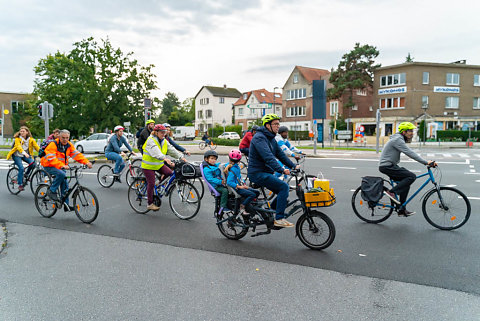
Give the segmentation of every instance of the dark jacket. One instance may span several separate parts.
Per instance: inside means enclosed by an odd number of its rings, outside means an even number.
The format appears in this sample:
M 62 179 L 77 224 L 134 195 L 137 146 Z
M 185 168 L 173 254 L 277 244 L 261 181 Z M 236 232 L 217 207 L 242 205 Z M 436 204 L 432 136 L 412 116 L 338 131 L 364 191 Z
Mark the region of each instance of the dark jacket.
M 167 141 L 177 150 L 183 153 L 185 153 L 186 149 L 174 142 L 172 138 L 170 137 L 166 137 Z
M 151 132 L 148 128 L 148 127 L 149 126 L 145 127 L 143 131 L 141 132 L 140 136 L 137 141 L 137 146 L 139 150 L 143 153 L 143 152 L 142 148 L 144 144 L 148 138 L 150 136 Z
M 106 154 L 108 152 L 114 152 L 119 154 L 122 153 L 121 148 L 124 144 L 130 152 L 134 152 L 133 151 L 127 140 L 124 136 L 120 136 L 120 138 L 115 134 L 112 135 L 114 136 L 111 136 L 107 146 L 105 150 Z
M 248 174 L 260 172 L 264 172 L 273 174 L 275 172 L 283 172 L 283 169 L 277 161 L 277 159 L 289 168 L 294 168 L 295 164 L 291 161 L 288 158 L 281 150 L 276 141 L 275 137 L 276 135 L 267 130 L 265 127 L 260 127 L 252 138 L 250 146 L 248 168 Z

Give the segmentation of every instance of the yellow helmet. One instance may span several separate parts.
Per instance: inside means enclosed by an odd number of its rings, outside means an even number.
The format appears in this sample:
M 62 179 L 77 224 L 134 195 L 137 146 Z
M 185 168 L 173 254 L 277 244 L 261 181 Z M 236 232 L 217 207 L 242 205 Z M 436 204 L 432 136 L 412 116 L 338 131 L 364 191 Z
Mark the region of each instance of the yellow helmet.
M 410 122 L 402 122 L 398 127 L 399 132 L 402 133 L 403 131 L 416 129 L 417 127 L 413 124 Z

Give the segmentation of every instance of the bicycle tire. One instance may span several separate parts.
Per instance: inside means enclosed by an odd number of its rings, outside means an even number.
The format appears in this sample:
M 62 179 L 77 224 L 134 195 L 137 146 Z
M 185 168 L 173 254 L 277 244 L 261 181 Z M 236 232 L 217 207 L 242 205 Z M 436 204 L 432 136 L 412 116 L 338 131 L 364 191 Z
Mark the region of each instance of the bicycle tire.
M 248 171 L 248 167 L 247 163 L 243 162 L 245 161 L 240 161 L 239 163 L 240 171 L 241 175 L 244 180 L 247 178 Z
M 393 212 L 395 206 L 393 201 L 384 194 L 383 194 L 381 199 L 377 203 L 377 204 L 374 208 L 370 208 L 367 201 L 364 201 L 361 195 L 361 186 L 355 190 L 352 196 L 351 204 L 354 212 L 358 218 L 368 223 L 376 224 L 382 222 L 386 220 L 390 217 Z M 384 206 L 389 203 L 391 207 Z
M 100 167 L 99 168 L 97 172 L 97 180 L 102 187 L 107 188 L 111 187 L 114 184 L 113 169 L 110 165 L 106 164 L 105 164 Z
M 42 184 L 50 185 L 52 180 L 51 179 L 50 174 L 43 169 L 39 169 L 34 172 L 30 179 L 30 187 L 33 195 L 35 192 L 39 185 Z
M 190 183 L 186 181 L 176 181 L 169 190 L 169 204 L 171 209 L 175 215 L 179 218 L 183 220 L 188 220 L 196 216 L 200 208 L 201 204 L 201 200 L 199 196 L 198 190 Z M 193 213 L 183 214 L 187 208 L 191 209 Z M 180 203 L 181 204 L 175 205 L 178 200 L 174 198 L 178 195 Z
M 37 188 L 34 195 L 34 199 L 35 205 L 40 215 L 44 217 L 49 218 L 55 215 L 58 209 L 57 203 L 49 198 L 47 195 L 47 189 L 51 186 L 46 184 L 40 184 Z
M 335 227 L 333 221 L 325 214 L 321 212 L 310 209 L 310 213 L 305 213 L 300 216 L 296 224 L 296 233 L 302 243 L 311 249 L 320 250 L 327 248 L 333 243 L 336 233 Z M 320 238 L 320 242 L 315 241 Z
M 439 189 L 443 200 L 443 204 L 448 206 L 447 210 L 444 209 L 442 203 L 439 199 L 436 187 L 428 192 L 423 199 L 422 206 L 422 211 L 424 216 L 428 223 L 437 228 L 443 230 L 452 230 L 457 229 L 464 225 L 469 219 L 471 212 L 471 205 L 468 199 L 464 193 L 457 189 L 452 187 L 441 186 Z M 433 212 L 436 208 L 440 212 L 435 216 Z M 433 196 L 434 199 L 429 199 Z M 460 219 L 458 218 L 461 213 Z
M 131 162 L 131 165 L 137 167 L 141 167 L 141 165 L 142 159 L 140 158 L 141 159 L 136 159 Z
M 95 194 L 89 189 L 83 186 L 79 186 L 76 190 L 73 195 L 73 202 L 75 213 L 80 220 L 84 223 L 90 224 L 95 221 L 98 216 L 99 210 L 99 203 L 97 198 Z
M 7 187 L 10 193 L 14 195 L 16 195 L 20 193 L 18 181 L 18 172 L 19 172 L 17 167 L 13 167 L 8 170 L 6 180 Z
M 204 194 L 205 190 L 204 184 L 201 177 L 197 177 L 189 180 L 188 181 L 190 182 L 196 187 L 199 194 L 200 199 L 203 199 Z
M 200 142 L 199 144 L 199 148 L 200 150 L 204 150 L 206 146 L 206 143 L 204 142 Z
M 127 169 L 125 177 L 128 187 L 129 186 L 134 182 L 136 178 L 143 176 L 143 171 L 140 167 L 134 166 L 130 167 L 132 168 Z
M 238 214 L 236 218 L 232 212 L 223 212 L 219 215 L 216 215 L 217 223 L 225 220 L 224 222 L 217 224 L 218 230 L 219 228 L 220 233 L 228 239 L 234 240 L 238 240 L 244 237 L 248 232 L 249 228 L 242 223 L 244 222 L 239 221 Z
M 142 177 L 137 179 L 129 186 L 127 196 L 128 194 L 128 200 L 131 207 L 134 211 L 140 214 L 144 214 L 148 212 L 147 205 L 148 207 L 147 192 L 147 187 L 146 178 Z

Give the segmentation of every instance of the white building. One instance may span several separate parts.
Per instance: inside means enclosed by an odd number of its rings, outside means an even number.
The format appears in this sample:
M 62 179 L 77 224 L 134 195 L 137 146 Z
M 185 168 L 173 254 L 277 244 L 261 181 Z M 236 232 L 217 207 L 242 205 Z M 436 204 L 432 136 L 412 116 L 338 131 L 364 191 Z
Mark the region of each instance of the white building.
M 243 93 L 241 97 L 234 103 L 235 125 L 242 125 L 242 129 L 244 130 L 250 127 L 257 119 L 261 119 L 265 114 L 274 113 L 282 117 L 282 96 L 280 92 L 273 93 L 264 89 L 260 89 Z
M 233 105 L 242 94 L 235 88 L 228 88 L 225 84 L 223 87 L 203 86 L 199 91 L 195 97 L 195 106 L 196 110 L 195 121 L 195 129 L 201 133 L 217 125 L 232 125 Z

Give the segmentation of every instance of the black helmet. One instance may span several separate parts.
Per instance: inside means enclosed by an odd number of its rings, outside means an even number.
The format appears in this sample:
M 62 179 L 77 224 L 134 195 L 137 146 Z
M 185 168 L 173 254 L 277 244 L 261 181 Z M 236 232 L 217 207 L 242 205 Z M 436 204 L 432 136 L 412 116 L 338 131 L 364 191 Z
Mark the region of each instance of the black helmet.
M 253 125 L 251 129 L 253 131 L 257 131 L 259 127 L 260 126 L 254 125 Z
M 204 155 L 204 159 L 209 157 L 212 156 L 216 157 L 218 160 L 218 155 L 216 151 L 212 150 L 209 150 L 205 152 Z
M 284 132 L 288 132 L 288 127 L 286 126 L 280 126 L 278 132 L 280 134 Z

